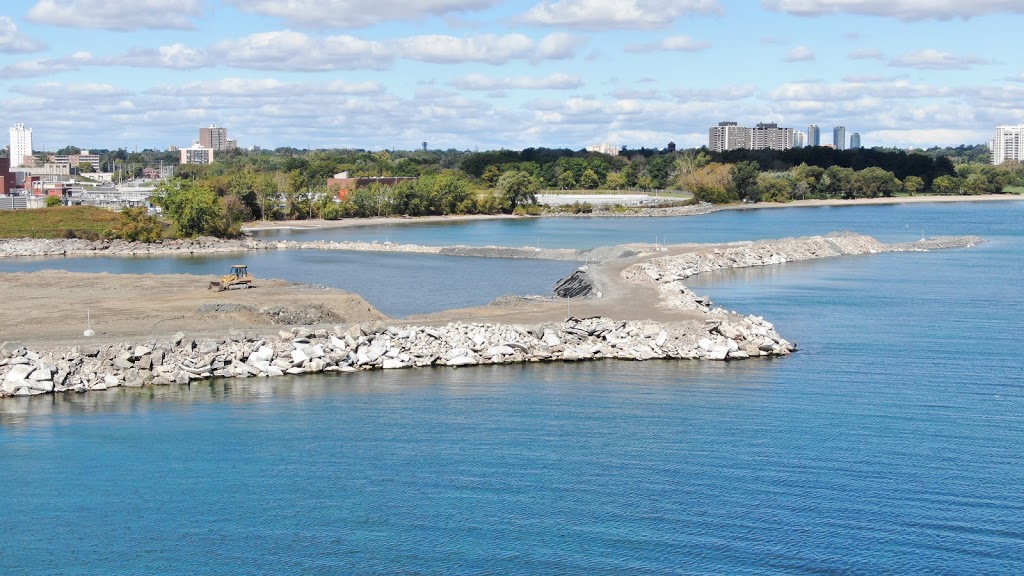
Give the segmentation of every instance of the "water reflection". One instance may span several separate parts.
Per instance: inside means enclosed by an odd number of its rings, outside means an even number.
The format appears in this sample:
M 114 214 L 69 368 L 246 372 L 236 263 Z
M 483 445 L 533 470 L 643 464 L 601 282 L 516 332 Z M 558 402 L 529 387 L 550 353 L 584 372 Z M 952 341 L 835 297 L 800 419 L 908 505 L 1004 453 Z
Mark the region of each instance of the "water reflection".
M 0 398 L 0 428 L 15 429 L 31 425 L 48 425 L 65 418 L 74 418 L 96 414 L 136 414 L 159 410 L 172 410 L 199 404 L 267 404 L 273 406 L 340 396 L 401 395 L 424 393 L 440 398 L 488 395 L 511 390 L 523 384 L 555 387 L 560 390 L 567 384 L 600 388 L 615 387 L 626 393 L 645 394 L 661 388 L 714 389 L 717 401 L 729 403 L 738 398 L 745 402 L 751 390 L 762 389 L 764 380 L 777 372 L 780 363 L 789 359 L 756 359 L 743 362 L 724 363 L 695 361 L 651 361 L 643 363 L 611 360 L 590 362 L 483 366 L 459 369 L 443 367 L 389 371 L 374 371 L 265 378 L 216 379 L 184 385 L 153 386 L 27 397 Z

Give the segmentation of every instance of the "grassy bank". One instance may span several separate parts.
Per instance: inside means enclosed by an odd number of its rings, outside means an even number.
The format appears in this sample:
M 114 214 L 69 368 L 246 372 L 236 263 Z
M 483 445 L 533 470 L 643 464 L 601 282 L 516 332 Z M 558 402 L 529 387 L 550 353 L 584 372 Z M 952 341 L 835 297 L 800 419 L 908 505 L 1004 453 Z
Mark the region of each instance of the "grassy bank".
M 115 228 L 120 221 L 120 215 L 116 212 L 89 206 L 77 206 L 73 207 L 58 207 L 39 209 L 8 211 L 0 211 L 0 238 L 77 238 L 98 239 L 104 230 Z

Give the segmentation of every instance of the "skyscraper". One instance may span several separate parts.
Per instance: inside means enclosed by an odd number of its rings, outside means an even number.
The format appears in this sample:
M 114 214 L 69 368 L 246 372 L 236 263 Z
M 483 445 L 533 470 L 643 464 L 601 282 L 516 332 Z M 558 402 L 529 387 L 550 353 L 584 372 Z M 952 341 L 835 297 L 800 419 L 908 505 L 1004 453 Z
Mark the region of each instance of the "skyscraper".
M 820 130 L 817 124 L 812 124 L 808 127 L 807 140 L 807 146 L 821 146 L 820 137 Z
M 759 123 L 751 131 L 751 144 L 750 148 L 753 150 L 786 150 L 791 148 L 793 144 L 793 128 L 781 128 L 775 123 Z
M 199 141 L 200 146 L 218 151 L 224 150 L 230 147 L 226 128 L 211 125 L 209 128 L 200 128 Z
M 805 137 L 803 133 L 799 131 L 795 131 L 793 134 L 793 148 L 803 148 L 805 144 Z
M 854 132 L 850 137 L 850 149 L 858 149 L 862 147 L 861 142 L 861 136 L 858 132 Z
M 845 126 L 835 126 L 833 132 L 833 145 L 836 150 L 845 150 L 847 146 L 846 139 L 846 130 Z
M 737 122 L 720 122 L 718 126 L 711 127 L 709 130 L 709 149 L 714 152 L 720 152 L 728 150 L 741 149 L 747 149 L 751 148 L 751 142 L 752 132 L 751 128 L 739 126 Z
M 998 165 L 1010 160 L 1024 161 L 1024 124 L 1013 126 L 1006 125 L 997 127 L 994 140 L 990 142 L 990 146 L 992 155 L 992 163 Z
M 33 152 L 32 135 L 32 128 L 26 128 L 22 123 L 16 123 L 10 130 L 10 168 L 23 167 L 25 156 L 31 156 Z

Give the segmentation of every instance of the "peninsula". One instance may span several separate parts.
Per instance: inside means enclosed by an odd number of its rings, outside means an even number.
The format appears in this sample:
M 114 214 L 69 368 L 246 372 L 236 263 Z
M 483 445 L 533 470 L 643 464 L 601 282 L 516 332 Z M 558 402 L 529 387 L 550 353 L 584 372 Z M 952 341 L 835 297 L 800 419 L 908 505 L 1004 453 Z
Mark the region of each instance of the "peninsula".
M 0 274 L 0 286 L 10 298 L 0 324 L 0 395 L 10 396 L 107 389 L 112 387 L 181 384 L 214 377 L 249 377 L 363 370 L 551 361 L 684 359 L 699 360 L 737 360 L 788 355 L 796 349 L 765 318 L 726 311 L 688 289 L 682 280 L 702 272 L 815 259 L 972 246 L 982 240 L 976 237 L 940 238 L 905 244 L 888 244 L 849 232 L 823 236 L 713 245 L 627 245 L 582 251 L 500 247 L 432 247 L 377 244 L 291 243 L 203 240 L 151 245 L 73 240 L 32 240 L 0 241 L 0 256 L 104 253 L 108 255 L 157 254 L 276 249 L 388 250 L 476 256 L 535 257 L 592 261 L 559 283 L 560 289 L 573 291 L 572 317 L 566 319 L 564 299 L 505 297 L 487 306 L 398 319 L 387 318 L 359 296 L 342 291 L 274 280 L 261 281 L 261 289 L 218 293 L 205 290 L 206 278 L 187 275 L 134 275 L 80 274 L 58 271 Z M 109 321 L 96 326 L 96 337 L 82 337 L 77 319 L 89 305 Z

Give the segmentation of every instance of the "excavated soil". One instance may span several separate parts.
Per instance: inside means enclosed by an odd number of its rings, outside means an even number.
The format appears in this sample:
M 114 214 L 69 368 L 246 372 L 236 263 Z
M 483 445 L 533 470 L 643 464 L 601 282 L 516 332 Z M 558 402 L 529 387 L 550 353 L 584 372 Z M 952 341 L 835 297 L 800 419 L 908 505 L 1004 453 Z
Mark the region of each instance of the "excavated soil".
M 182 330 L 191 333 L 222 333 L 229 329 L 272 331 L 278 326 L 300 324 L 344 324 L 388 318 L 358 295 L 339 290 L 303 285 L 275 279 L 259 279 L 253 288 L 219 292 L 207 289 L 210 277 L 187 275 L 156 275 L 92 274 L 61 271 L 0 274 L 0 291 L 4 296 L 4 309 L 0 317 L 0 341 L 15 340 L 31 343 L 75 343 L 81 341 L 88 324 L 95 333 L 94 341 L 110 341 L 141 337 L 166 336 Z

